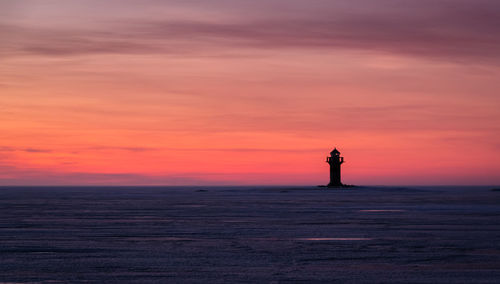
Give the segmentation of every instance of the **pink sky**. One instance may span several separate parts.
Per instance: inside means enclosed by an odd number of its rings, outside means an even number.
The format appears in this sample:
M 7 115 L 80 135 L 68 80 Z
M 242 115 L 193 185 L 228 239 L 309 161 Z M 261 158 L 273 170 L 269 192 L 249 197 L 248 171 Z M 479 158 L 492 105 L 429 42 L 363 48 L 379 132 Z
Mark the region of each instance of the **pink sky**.
M 334 146 L 339 148 L 346 161 L 343 165 L 343 182 L 351 184 L 404 185 L 456 184 L 500 184 L 500 170 L 500 2 L 476 0 L 422 1 L 243 0 L 191 1 L 21 1 L 0 1 L 0 185 L 101 184 L 105 185 L 278 184 L 316 185 L 328 183 L 328 165 L 323 161 Z

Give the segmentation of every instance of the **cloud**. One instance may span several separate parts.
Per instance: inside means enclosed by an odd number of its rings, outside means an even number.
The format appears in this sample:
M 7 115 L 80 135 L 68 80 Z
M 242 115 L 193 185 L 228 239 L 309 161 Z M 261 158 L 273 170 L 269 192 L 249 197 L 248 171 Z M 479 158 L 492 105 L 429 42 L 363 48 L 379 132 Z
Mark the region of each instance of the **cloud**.
M 24 148 L 26 149 L 21 149 L 21 151 L 23 151 L 31 153 L 49 153 L 53 151 L 45 149 L 29 148 Z
M 151 176 L 138 174 L 116 173 L 55 173 L 33 172 L 17 172 L 10 177 L 0 177 L 0 186 L 31 185 L 39 186 L 44 185 L 94 185 L 205 185 L 210 183 L 198 178 L 179 176 Z
M 17 151 L 31 153 L 50 153 L 53 151 L 48 149 L 34 148 L 18 148 L 6 146 L 1 146 L 0 148 L 0 152 L 12 152 Z
M 139 153 L 141 152 L 160 151 L 165 151 L 198 152 L 269 152 L 296 153 L 304 153 L 318 151 L 323 151 L 326 149 L 320 148 L 294 149 L 284 149 L 262 148 L 177 148 L 167 147 L 161 148 L 139 147 L 107 146 L 96 146 L 92 147 L 89 147 L 72 151 L 72 153 L 79 153 L 83 150 L 98 151 L 123 151 Z M 0 152 L 9 152 L 20 151 L 30 153 L 50 153 L 54 152 L 53 150 L 32 148 L 16 148 L 12 147 L 2 146 L 0 148 Z
M 112 146 L 96 146 L 94 147 L 89 147 L 86 149 L 91 150 L 103 151 L 114 150 L 122 151 L 135 152 L 139 152 L 154 151 L 158 150 L 158 148 L 140 147 L 132 147 Z
M 0 54 L 7 55 L 18 55 L 29 54 L 51 56 L 69 56 L 89 54 L 93 54 L 114 53 L 119 54 L 142 53 L 148 53 L 153 51 L 151 46 L 140 44 L 112 32 L 102 31 L 95 31 L 73 30 L 61 28 L 43 28 L 27 27 L 12 25 L 0 25 L 0 36 L 6 40 L 0 46 Z
M 0 27 L 1 42 L 0 51 L 4 56 L 11 54 L 26 54 L 50 56 L 69 56 L 93 54 L 147 54 L 156 53 L 198 56 L 219 54 L 238 51 L 243 53 L 249 50 L 318 49 L 325 51 L 342 49 L 393 54 L 463 62 L 478 62 L 497 65 L 500 57 L 500 25 L 500 3 L 496 1 L 422 1 L 417 4 L 405 1 L 385 1 L 377 1 L 377 6 L 364 1 L 341 5 L 320 1 L 317 9 L 306 8 L 303 14 L 278 12 L 273 16 L 267 12 L 265 2 L 257 2 L 249 13 L 243 13 L 239 19 L 234 17 L 206 20 L 195 20 L 191 18 L 159 20 L 139 19 L 123 19 L 95 30 L 54 26 L 47 28 L 37 28 L 3 23 Z M 293 2 L 286 7 L 293 6 L 302 7 L 300 2 Z M 373 10 L 362 9 L 363 3 Z M 244 12 L 237 9 L 233 13 Z M 264 16 L 258 16 L 260 10 Z
M 0 160 L 0 186 L 10 186 L 23 185 L 27 186 L 34 185 L 124 185 L 192 185 L 221 184 L 221 182 L 214 181 L 210 181 L 204 178 L 207 174 L 203 173 L 170 174 L 160 175 L 151 175 L 135 173 L 103 173 L 81 172 L 57 172 L 43 169 L 28 167 L 22 167 L 11 165 Z
M 321 151 L 325 151 L 325 148 L 318 148 L 296 149 L 283 149 L 261 148 L 164 148 L 164 150 L 175 151 L 183 151 L 192 152 L 190 151 L 199 152 L 256 152 L 287 153 L 305 153 Z
M 68 185 L 83 186 L 125 186 L 138 186 L 142 185 L 147 186 L 183 186 L 190 185 L 197 186 L 201 185 L 205 186 L 210 185 L 230 185 L 235 183 L 234 173 L 202 172 L 190 172 L 175 174 L 163 174 L 153 175 L 138 173 L 124 173 L 120 172 L 112 173 L 80 172 L 58 172 L 45 169 L 14 166 L 0 161 L 0 186 L 64 186 Z M 247 173 L 248 176 L 259 175 L 254 173 Z

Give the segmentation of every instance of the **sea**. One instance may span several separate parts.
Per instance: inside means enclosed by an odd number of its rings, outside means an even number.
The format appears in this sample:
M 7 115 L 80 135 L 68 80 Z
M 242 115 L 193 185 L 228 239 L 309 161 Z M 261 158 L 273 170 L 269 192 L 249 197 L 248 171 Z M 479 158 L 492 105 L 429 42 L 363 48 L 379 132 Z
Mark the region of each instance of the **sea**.
M 365 186 L 337 189 L 309 186 L 230 186 L 220 187 L 198 186 L 174 187 L 0 187 L 0 283 L 500 283 L 500 187 L 490 186 L 401 186 L 397 187 Z

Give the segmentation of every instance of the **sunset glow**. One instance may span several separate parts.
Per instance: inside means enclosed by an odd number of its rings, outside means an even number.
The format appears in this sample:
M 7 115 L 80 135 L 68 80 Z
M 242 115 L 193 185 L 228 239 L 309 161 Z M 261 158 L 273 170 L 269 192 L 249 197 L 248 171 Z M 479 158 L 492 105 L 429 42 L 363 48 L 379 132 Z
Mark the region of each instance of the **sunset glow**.
M 22 1 L 0 1 L 0 185 L 182 185 L 325 184 L 328 180 L 328 165 L 323 161 L 335 145 L 347 160 L 343 166 L 343 181 L 348 184 L 499 184 L 500 168 L 500 1 L 300 1 L 296 0 L 138 1 Z

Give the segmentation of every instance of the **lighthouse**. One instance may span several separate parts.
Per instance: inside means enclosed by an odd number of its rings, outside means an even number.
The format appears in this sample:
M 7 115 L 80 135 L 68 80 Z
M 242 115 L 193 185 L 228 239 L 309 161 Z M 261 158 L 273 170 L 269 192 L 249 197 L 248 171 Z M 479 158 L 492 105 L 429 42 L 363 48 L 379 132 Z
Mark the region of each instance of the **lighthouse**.
M 327 187 L 339 187 L 344 185 L 341 182 L 341 164 L 344 163 L 344 158 L 340 157 L 340 153 L 336 148 L 330 152 L 331 156 L 326 158 L 326 162 L 330 165 L 330 182 Z

